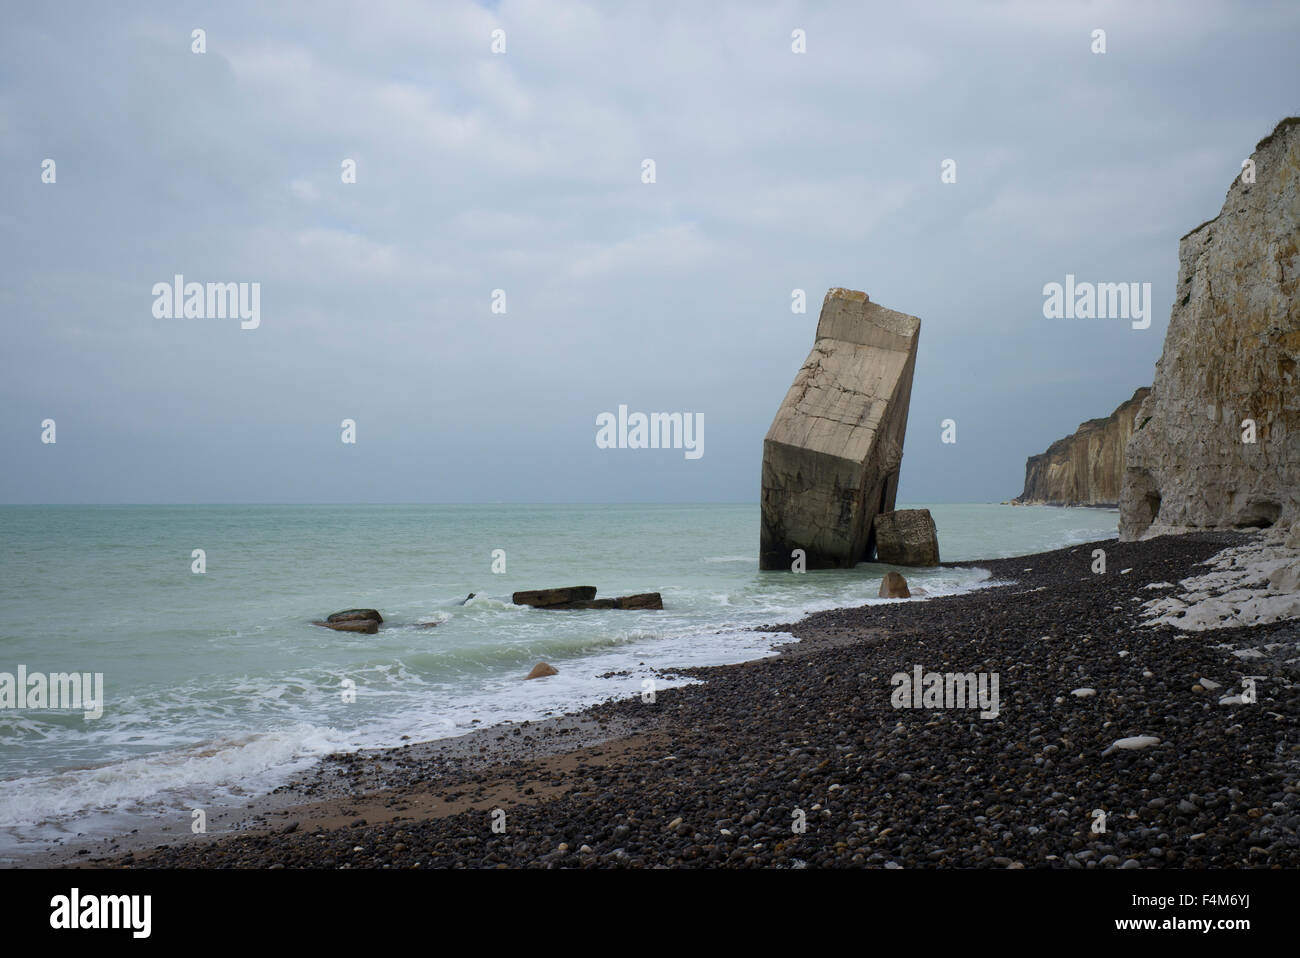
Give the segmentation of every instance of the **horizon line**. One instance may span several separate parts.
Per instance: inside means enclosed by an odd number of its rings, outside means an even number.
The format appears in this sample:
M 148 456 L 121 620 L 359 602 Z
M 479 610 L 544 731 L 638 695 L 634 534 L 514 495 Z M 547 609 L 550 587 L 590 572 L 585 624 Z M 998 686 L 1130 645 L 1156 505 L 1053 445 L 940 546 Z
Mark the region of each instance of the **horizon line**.
M 294 506 L 493 506 L 513 505 L 524 506 L 645 506 L 760 505 L 759 501 L 731 500 L 656 501 L 636 500 L 594 501 L 485 500 L 458 500 L 454 501 L 309 501 L 302 502 L 274 501 L 136 502 L 79 502 L 71 501 L 49 502 L 1 502 L 0 508 L 11 507 L 191 507 L 236 506 L 279 507 Z M 923 507 L 927 505 L 999 505 L 1005 503 L 987 500 L 936 501 L 931 500 L 926 503 L 904 503 L 903 507 Z

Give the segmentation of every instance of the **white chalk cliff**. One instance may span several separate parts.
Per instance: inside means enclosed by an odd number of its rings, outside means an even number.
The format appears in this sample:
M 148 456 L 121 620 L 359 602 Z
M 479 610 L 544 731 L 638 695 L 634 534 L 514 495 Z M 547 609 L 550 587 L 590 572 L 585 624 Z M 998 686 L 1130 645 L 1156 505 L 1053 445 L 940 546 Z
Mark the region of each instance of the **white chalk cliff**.
M 1031 457 L 1027 461 L 1024 491 L 1012 504 L 1040 504 L 1064 506 L 1116 506 L 1119 499 L 1124 468 L 1125 450 L 1133 432 L 1137 413 L 1150 390 L 1142 386 L 1108 417 L 1090 420 L 1081 424 L 1075 433 L 1051 444 L 1045 452 Z
M 1219 215 L 1181 238 L 1175 302 L 1151 392 L 1137 413 L 1133 435 L 1126 448 L 1120 504 L 1120 536 L 1129 540 L 1168 532 L 1290 524 L 1300 518 L 1300 306 L 1300 120 L 1292 116 L 1258 144 L 1253 156 L 1254 183 L 1246 175 L 1235 178 Z

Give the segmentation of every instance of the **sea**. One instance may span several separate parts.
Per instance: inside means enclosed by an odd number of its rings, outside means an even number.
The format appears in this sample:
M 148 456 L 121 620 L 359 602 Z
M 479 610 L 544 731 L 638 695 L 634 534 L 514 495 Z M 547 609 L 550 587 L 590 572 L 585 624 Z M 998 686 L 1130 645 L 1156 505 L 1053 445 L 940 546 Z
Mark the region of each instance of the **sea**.
M 648 678 L 660 689 L 697 680 L 671 674 L 674 669 L 733 663 L 768 656 L 789 634 L 751 631 L 755 626 L 792 622 L 813 611 L 887 601 L 876 598 L 881 576 L 892 567 L 867 562 L 850 570 L 758 571 L 759 510 L 756 504 L 644 505 L 0 506 L 0 674 L 102 673 L 102 716 L 66 709 L 0 707 L 0 863 L 76 837 L 98 838 L 195 808 L 242 804 L 294 779 L 328 753 L 451 737 L 495 724 L 539 719 L 641 692 Z M 959 567 L 899 570 L 930 597 L 962 593 L 991 583 L 977 560 L 1027 554 L 1115 536 L 1114 510 L 956 504 L 932 506 L 943 559 Z M 659 591 L 664 610 L 545 611 L 511 604 L 516 590 L 595 585 L 599 598 Z M 310 624 L 336 610 L 378 608 L 386 621 L 375 635 L 336 632 Z M 542 660 L 559 674 L 530 682 L 524 677 Z

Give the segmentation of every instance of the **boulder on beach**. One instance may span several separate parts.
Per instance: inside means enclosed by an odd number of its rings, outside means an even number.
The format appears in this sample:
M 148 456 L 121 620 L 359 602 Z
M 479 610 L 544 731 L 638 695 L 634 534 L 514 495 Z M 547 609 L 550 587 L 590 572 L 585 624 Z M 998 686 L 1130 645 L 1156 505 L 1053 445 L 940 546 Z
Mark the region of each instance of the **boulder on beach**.
M 378 624 L 382 624 L 384 620 L 378 611 L 374 609 L 349 609 L 331 614 L 325 619 L 329 623 L 335 623 L 362 620 L 372 620 Z
M 1284 544 L 1287 549 L 1300 550 L 1300 520 L 1296 520 L 1292 525 Z
M 512 596 L 512 604 L 543 608 L 561 606 L 570 603 L 593 600 L 596 594 L 596 587 L 579 586 L 515 592 Z
M 363 634 L 375 634 L 378 630 L 378 621 L 366 618 L 367 619 L 349 619 L 337 621 L 322 620 L 313 622 L 312 624 L 338 631 Z
M 537 663 L 526 677 L 526 680 L 534 679 L 558 674 L 558 671 L 552 666 L 544 662 Z
M 935 524 L 928 509 L 887 511 L 875 517 L 874 526 L 877 557 L 876 561 L 887 564 L 922 567 L 939 565 L 939 554 Z
M 910 598 L 911 594 L 905 579 L 899 572 L 891 571 L 886 574 L 882 580 L 879 592 L 879 598 Z
M 1269 586 L 1272 591 L 1282 593 L 1289 593 L 1300 591 L 1300 561 L 1287 565 L 1283 565 L 1273 570 L 1269 577 Z

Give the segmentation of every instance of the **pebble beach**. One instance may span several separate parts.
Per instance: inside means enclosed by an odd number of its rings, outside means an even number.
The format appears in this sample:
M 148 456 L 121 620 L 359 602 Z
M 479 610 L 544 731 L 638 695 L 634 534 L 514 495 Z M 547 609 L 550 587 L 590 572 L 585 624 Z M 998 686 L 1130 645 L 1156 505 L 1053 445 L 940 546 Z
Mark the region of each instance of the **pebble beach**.
M 1300 740 L 1293 721 L 1300 701 L 1300 626 L 1294 620 L 1190 632 L 1153 619 L 1147 606 L 1176 583 L 1204 574 L 1215 555 L 1259 541 L 1260 533 L 1194 533 L 1130 543 L 1107 540 L 1029 556 L 980 562 L 996 583 L 963 595 L 839 609 L 768 627 L 798 637 L 769 659 L 689 671 L 703 683 L 610 702 L 553 721 L 497 726 L 460 739 L 330 757 L 310 776 L 278 791 L 229 830 L 144 848 L 111 841 L 69 859 L 88 867 L 327 868 L 873 867 L 878 868 L 1276 868 L 1300 866 Z M 918 666 L 928 671 L 996 674 L 1001 702 L 995 719 L 970 708 L 897 708 L 890 677 Z M 1106 551 L 1107 573 L 1093 573 L 1095 549 Z

